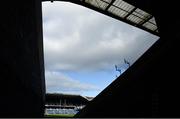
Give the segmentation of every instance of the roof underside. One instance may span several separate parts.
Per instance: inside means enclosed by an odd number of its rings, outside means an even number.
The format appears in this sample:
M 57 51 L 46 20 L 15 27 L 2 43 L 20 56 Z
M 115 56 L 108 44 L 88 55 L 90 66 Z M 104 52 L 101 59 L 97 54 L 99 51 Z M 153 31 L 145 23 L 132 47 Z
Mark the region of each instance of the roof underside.
M 119 20 L 127 23 L 144 30 L 149 32 L 155 35 L 157 35 L 159 36 L 158 30 L 155 19 L 152 15 L 130 4 L 122 0 L 58 0 L 61 1 L 68 1 L 73 3 L 80 4 L 81 5 L 89 8 L 102 13 L 109 16 Z M 47 0 L 43 0 L 45 1 Z

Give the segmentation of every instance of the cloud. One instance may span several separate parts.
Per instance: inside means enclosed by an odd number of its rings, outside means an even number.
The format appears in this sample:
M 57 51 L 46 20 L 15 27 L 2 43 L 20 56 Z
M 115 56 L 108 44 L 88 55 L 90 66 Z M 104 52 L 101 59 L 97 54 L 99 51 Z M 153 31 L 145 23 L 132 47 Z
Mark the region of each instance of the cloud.
M 86 91 L 95 91 L 99 90 L 98 87 L 95 86 L 90 84 L 83 83 L 75 79 L 71 79 L 73 78 L 67 76 L 64 74 L 59 72 L 47 71 L 45 73 L 47 87 L 47 92 L 54 92 L 56 89 L 56 92 L 64 93 L 65 92 L 71 93 L 76 92 L 76 93 L 78 92 L 79 94 Z
M 46 74 L 46 78 L 47 92 L 61 91 L 71 93 L 82 93 L 83 91 L 98 90 L 97 86 L 85 83 L 80 82 L 78 79 L 74 79 L 61 72 L 66 72 L 70 71 L 79 72 L 85 71 L 86 72 L 96 72 L 104 70 L 106 71 L 114 68 L 115 64 L 124 65 L 124 58 L 128 60 L 132 64 L 153 44 L 157 41 L 158 37 L 139 29 L 122 22 L 109 17 L 78 5 L 70 3 L 60 2 L 43 2 L 43 25 L 44 47 L 44 51 Z
M 46 68 L 53 70 L 75 71 L 86 70 L 88 71 L 106 70 L 110 67 L 114 66 L 114 64 L 122 64 L 124 58 L 128 59 L 133 64 L 137 59 L 140 56 L 159 38 L 151 34 L 121 22 L 99 13 L 95 13 L 88 9 L 74 4 L 68 5 L 72 3 L 54 2 L 56 3 L 43 3 L 44 19 L 44 34 L 45 56 L 45 60 Z

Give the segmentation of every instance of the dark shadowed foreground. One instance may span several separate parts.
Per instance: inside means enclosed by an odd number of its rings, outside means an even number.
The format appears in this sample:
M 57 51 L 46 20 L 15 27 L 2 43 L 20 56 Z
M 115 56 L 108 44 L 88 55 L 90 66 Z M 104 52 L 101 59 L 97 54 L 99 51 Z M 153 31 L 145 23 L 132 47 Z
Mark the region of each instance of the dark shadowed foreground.
M 179 81 L 179 54 L 180 49 L 179 45 L 180 33 L 179 27 L 180 27 L 179 7 L 177 1 L 164 1 L 162 2 L 154 0 L 133 0 L 135 1 L 128 0 L 124 0 L 142 9 L 147 11 L 155 16 L 157 22 L 158 30 L 160 34 L 160 39 L 133 65 L 122 75 L 100 94 L 80 112 L 74 117 L 180 117 L 179 90 L 180 90 Z M 0 86 L 0 117 L 43 117 L 44 113 L 45 90 L 44 77 L 44 64 L 42 47 L 43 43 L 42 32 L 42 17 L 41 0 L 31 0 L 21 1 L 15 0 L 13 1 L 1 1 L 0 9 L 1 17 L 0 21 L 1 45 L 1 69 L 2 69 L 0 77 L 1 81 Z

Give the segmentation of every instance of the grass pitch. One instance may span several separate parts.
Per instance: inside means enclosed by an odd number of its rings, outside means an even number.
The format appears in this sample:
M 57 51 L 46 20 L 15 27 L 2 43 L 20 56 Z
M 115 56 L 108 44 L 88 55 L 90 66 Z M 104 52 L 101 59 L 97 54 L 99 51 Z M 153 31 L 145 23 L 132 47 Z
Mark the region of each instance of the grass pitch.
M 49 115 L 45 115 L 45 117 L 52 118 L 70 118 L 74 117 L 75 114 L 47 114 Z

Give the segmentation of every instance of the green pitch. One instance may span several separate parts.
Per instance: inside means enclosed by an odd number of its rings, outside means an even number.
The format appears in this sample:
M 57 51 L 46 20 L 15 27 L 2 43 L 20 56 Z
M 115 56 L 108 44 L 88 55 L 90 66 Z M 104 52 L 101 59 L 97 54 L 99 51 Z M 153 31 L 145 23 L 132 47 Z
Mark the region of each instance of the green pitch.
M 50 117 L 55 118 L 70 118 L 74 116 L 74 114 L 49 114 L 44 116 L 47 117 L 52 118 Z

